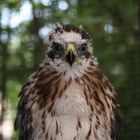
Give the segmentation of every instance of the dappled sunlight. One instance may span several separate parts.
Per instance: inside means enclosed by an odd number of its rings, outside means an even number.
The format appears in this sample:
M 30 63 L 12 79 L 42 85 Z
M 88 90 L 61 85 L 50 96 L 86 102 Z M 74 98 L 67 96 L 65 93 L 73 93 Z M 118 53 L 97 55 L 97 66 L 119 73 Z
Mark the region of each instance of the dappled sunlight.
M 3 122 L 2 123 L 0 126 L 0 132 L 1 130 L 0 134 L 2 134 L 4 140 L 11 140 L 11 139 L 13 135 L 14 128 L 13 127 L 13 120 L 12 113 L 13 113 L 11 109 L 10 103 L 8 103 L 6 109 Z
M 60 1 L 58 5 L 58 6 L 60 9 L 61 10 L 66 10 L 68 7 L 68 3 L 65 1 Z

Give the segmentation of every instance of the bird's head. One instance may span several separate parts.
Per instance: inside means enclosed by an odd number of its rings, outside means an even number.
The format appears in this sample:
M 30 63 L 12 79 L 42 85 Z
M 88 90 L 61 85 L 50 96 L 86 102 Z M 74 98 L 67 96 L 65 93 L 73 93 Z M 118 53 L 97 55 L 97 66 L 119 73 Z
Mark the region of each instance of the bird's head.
M 50 33 L 49 40 L 48 57 L 52 59 L 61 59 L 62 61 L 67 63 L 71 66 L 76 62 L 79 60 L 84 59 L 86 58 L 87 60 L 90 56 L 90 52 L 92 51 L 91 44 L 91 39 L 88 33 L 80 26 L 81 27 L 76 27 L 72 25 L 56 25 L 56 26 L 52 32 Z

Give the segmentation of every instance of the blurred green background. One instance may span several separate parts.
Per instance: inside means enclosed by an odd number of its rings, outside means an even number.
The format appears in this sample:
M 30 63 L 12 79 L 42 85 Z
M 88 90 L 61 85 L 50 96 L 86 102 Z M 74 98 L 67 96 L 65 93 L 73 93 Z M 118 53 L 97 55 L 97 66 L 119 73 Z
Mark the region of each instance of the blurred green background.
M 82 24 L 90 34 L 92 36 L 93 40 L 94 55 L 97 56 L 101 67 L 114 85 L 118 94 L 118 98 L 120 105 L 120 113 L 122 121 L 122 125 L 120 137 L 120 140 L 140 140 L 140 65 L 140 0 L 107 0 L 109 1 L 101 0 L 7 0 L 3 1 L 0 1 L 0 102 L 0 140 L 17 140 L 17 134 L 13 130 L 13 122 L 16 112 L 16 108 L 18 101 L 18 97 L 17 97 L 21 87 L 31 73 L 36 70 L 38 65 L 44 57 L 44 52 L 47 47 L 47 35 L 55 23 L 72 24 L 77 25 Z

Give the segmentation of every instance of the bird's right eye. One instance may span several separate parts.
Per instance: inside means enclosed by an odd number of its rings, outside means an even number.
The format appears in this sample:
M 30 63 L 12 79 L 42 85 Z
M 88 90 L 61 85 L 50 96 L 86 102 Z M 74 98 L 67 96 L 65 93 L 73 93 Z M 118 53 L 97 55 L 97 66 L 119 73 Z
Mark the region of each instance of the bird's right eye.
M 57 54 L 61 54 L 63 52 L 63 48 L 61 44 L 57 43 L 53 43 L 53 51 Z
M 80 48 L 79 48 L 81 53 L 85 53 L 87 50 L 87 45 L 85 44 L 81 44 Z

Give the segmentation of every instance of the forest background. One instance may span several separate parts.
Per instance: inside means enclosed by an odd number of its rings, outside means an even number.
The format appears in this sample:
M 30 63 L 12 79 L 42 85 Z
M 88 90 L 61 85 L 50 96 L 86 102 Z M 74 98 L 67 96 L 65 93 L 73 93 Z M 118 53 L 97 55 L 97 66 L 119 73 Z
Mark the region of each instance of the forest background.
M 78 25 L 82 24 L 92 37 L 93 41 L 94 55 L 97 56 L 101 67 L 112 82 L 118 94 L 118 100 L 120 104 L 120 114 L 122 121 L 122 126 L 120 136 L 120 140 L 136 140 L 140 139 L 140 65 L 140 0 L 107 0 L 109 1 L 101 0 L 5 0 L 0 2 L 0 102 L 0 140 L 17 140 L 17 134 L 13 130 L 13 123 L 16 113 L 16 108 L 18 101 L 18 94 L 23 84 L 31 73 L 36 70 L 39 64 L 44 57 L 45 51 L 47 47 L 48 39 L 47 35 L 53 27 L 55 23 L 71 24 Z

